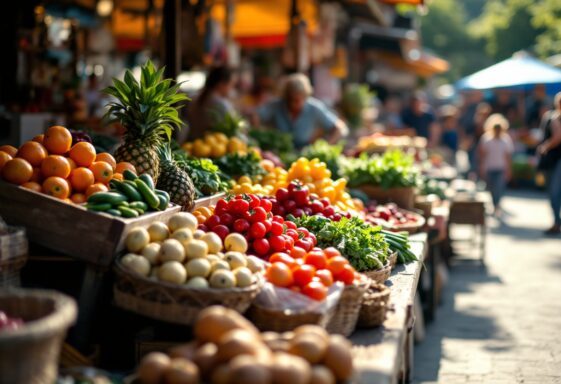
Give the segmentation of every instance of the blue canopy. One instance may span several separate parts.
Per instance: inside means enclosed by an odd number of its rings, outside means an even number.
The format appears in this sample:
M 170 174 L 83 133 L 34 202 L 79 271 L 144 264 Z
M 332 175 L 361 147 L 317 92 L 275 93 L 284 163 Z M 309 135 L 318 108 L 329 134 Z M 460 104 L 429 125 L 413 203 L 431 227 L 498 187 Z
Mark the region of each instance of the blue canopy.
M 464 78 L 458 81 L 455 85 L 458 90 L 482 90 L 500 88 L 508 88 L 522 90 L 531 90 L 535 85 L 544 84 L 548 93 L 552 94 L 561 90 L 561 69 L 556 68 L 528 55 L 515 55 L 513 57 L 493 65 Z

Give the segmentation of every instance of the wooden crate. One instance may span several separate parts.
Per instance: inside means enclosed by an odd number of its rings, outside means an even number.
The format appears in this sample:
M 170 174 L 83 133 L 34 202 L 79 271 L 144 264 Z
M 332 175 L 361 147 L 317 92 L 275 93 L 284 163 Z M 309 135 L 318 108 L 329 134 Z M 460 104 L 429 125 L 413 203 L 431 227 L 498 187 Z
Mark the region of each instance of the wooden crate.
M 198 199 L 195 200 L 195 203 L 192 209 L 192 211 L 193 211 L 198 208 L 203 207 L 215 206 L 219 199 L 226 197 L 226 193 L 220 193 L 211 196 L 205 197 Z
M 160 220 L 165 221 L 173 214 L 181 210 L 180 206 L 173 206 L 164 211 L 148 213 L 137 218 L 126 219 L 112 216 L 108 214 L 87 211 L 84 207 L 65 203 L 55 198 L 0 181 L 0 214 L 9 224 L 25 226 L 29 240 L 38 244 L 90 263 L 104 267 L 109 266 L 117 253 L 124 249 L 124 240 L 127 233 L 133 228 L 140 226 L 146 226 L 155 221 Z

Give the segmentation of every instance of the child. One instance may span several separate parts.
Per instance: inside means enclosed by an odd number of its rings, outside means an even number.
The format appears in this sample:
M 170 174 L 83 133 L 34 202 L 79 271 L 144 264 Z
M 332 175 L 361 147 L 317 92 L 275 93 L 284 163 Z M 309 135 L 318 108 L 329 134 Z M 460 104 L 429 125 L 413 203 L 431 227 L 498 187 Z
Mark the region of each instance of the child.
M 480 175 L 487 183 L 488 188 L 492 195 L 494 207 L 494 212 L 496 216 L 500 214 L 500 201 L 507 183 L 511 177 L 511 164 L 513 148 L 513 144 L 511 138 L 506 132 L 510 125 L 503 115 L 499 114 L 492 114 L 485 122 L 484 126 L 485 132 L 480 141 L 479 148 L 479 153 Z

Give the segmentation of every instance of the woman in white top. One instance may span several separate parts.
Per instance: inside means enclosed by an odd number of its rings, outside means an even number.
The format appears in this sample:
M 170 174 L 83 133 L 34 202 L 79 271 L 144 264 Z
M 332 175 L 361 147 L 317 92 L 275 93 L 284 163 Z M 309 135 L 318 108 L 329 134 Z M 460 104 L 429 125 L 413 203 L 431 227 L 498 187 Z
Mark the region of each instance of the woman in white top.
M 488 188 L 492 195 L 496 215 L 500 213 L 500 201 L 505 189 L 507 183 L 511 177 L 511 169 L 513 148 L 513 144 L 511 139 L 507 132 L 509 124 L 503 115 L 499 114 L 492 114 L 485 122 L 484 126 L 485 132 L 480 141 L 479 146 L 479 152 L 480 176 L 486 181 Z

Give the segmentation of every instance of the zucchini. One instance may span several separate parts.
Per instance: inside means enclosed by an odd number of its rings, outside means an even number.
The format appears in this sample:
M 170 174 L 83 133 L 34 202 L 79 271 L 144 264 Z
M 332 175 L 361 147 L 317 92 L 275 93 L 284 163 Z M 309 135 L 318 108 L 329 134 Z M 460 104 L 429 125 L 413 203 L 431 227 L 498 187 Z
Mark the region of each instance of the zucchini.
M 155 189 L 155 187 L 153 179 L 149 174 L 145 173 L 144 173 L 139 176 L 139 177 L 153 192 Z
M 121 216 L 122 216 L 121 212 L 117 209 L 112 209 L 114 208 L 107 210 L 106 213 L 108 213 L 114 216 L 120 217 Z
M 145 202 L 141 201 L 134 201 L 136 202 L 132 202 L 129 204 L 129 208 L 143 211 L 142 213 L 143 213 L 148 210 L 148 206 Z
M 139 215 L 139 213 L 135 210 L 123 206 L 119 206 L 118 209 L 124 218 L 131 218 L 138 217 Z
M 113 208 L 111 203 L 88 203 L 87 205 L 86 203 L 86 208 L 91 211 L 107 211 Z
M 160 205 L 160 201 L 158 197 L 155 192 L 150 189 L 144 182 L 144 181 L 140 179 L 137 179 L 134 181 L 136 185 L 138 190 L 148 205 L 150 207 L 155 209 L 156 208 Z
M 113 205 L 117 205 L 120 203 L 128 200 L 126 196 L 120 193 L 114 192 L 100 192 L 93 194 L 88 198 L 87 203 L 108 203 Z
M 136 178 L 137 180 L 137 175 L 133 172 L 127 169 L 122 172 L 124 173 L 122 173 L 125 180 L 129 180 L 134 181 Z
M 162 211 L 166 209 L 167 209 L 168 205 L 169 205 L 169 201 L 164 194 L 157 194 L 158 198 L 160 203 L 157 209 Z
M 136 188 L 136 185 L 132 182 L 131 182 L 133 185 L 123 182 L 119 182 L 116 186 L 119 191 L 123 194 L 127 196 L 129 201 L 142 201 L 142 197 L 141 195 Z

